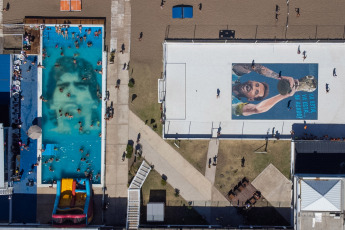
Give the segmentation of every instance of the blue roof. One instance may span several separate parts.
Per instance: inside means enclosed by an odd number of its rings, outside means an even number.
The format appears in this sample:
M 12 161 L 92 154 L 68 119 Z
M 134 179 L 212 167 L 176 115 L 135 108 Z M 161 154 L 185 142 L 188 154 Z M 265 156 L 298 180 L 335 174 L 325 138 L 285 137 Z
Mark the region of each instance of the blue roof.
M 10 65 L 11 55 L 7 54 L 8 55 L 0 55 L 0 92 L 10 92 L 10 79 L 11 73 L 10 75 L 11 67 Z
M 182 18 L 182 7 L 180 6 L 174 6 L 172 10 L 172 17 L 175 18 Z
M 193 18 L 193 7 L 191 6 L 184 6 L 183 9 L 183 18 Z
M 193 6 L 187 5 L 177 5 L 172 8 L 172 17 L 175 18 L 193 18 Z

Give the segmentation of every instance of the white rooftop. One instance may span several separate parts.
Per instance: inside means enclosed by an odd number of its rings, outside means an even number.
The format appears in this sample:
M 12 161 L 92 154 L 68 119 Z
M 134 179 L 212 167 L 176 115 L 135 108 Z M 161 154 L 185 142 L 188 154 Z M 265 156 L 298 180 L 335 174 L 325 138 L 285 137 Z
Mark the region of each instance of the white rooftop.
M 340 179 L 335 180 L 301 180 L 300 201 L 301 199 L 301 211 L 318 211 L 339 212 L 342 210 L 341 201 L 342 196 L 341 195 L 342 187 Z
M 161 202 L 154 203 L 152 202 L 147 204 L 147 221 L 150 222 L 163 222 L 164 220 L 164 203 L 159 203 Z
M 164 44 L 165 92 L 165 110 L 166 120 L 164 130 L 164 136 L 172 139 L 174 134 L 183 135 L 188 138 L 211 137 L 215 129 L 221 128 L 221 134 L 223 138 L 231 137 L 235 138 L 245 135 L 252 138 L 260 138 L 268 133 L 277 132 L 288 137 L 293 123 L 319 123 L 326 124 L 345 123 L 345 92 L 343 88 L 345 84 L 345 43 L 305 43 L 299 44 L 293 43 L 176 43 L 170 42 Z M 290 76 L 297 80 L 306 75 L 315 75 L 317 82 L 317 89 L 311 93 L 296 92 L 293 96 L 280 101 L 273 105 L 268 111 L 248 116 L 235 116 L 233 106 L 235 99 L 233 90 L 234 80 L 233 68 L 234 64 L 242 63 L 251 64 L 253 60 L 257 64 L 270 68 L 277 73 L 281 70 L 283 76 Z M 269 82 L 269 95 L 263 101 L 278 95 L 277 84 L 279 80 L 260 76 L 250 69 L 251 75 L 241 77 L 241 83 L 250 80 L 261 82 Z M 243 103 L 255 104 L 257 109 L 260 101 L 249 101 L 241 99 Z M 306 51 L 307 59 L 303 60 L 303 51 Z M 330 91 L 326 93 L 326 83 L 328 84 Z M 300 44 L 301 54 L 296 53 Z M 337 76 L 332 76 L 335 67 Z M 291 110 L 287 108 L 291 99 Z M 217 89 L 221 91 L 217 99 Z M 316 99 L 311 98 L 312 93 Z

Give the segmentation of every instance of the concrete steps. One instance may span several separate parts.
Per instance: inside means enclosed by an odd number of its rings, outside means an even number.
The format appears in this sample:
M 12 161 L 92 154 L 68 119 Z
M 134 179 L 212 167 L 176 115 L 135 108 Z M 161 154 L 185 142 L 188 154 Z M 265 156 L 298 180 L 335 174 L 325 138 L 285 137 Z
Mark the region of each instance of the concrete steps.
M 13 194 L 13 187 L 7 187 L 9 188 L 1 189 L 0 190 L 0 195 L 9 195 Z
M 151 169 L 150 165 L 149 165 L 144 161 L 143 161 L 137 172 L 130 185 L 128 189 L 128 195 L 127 216 L 127 229 L 137 229 L 139 228 L 140 220 L 140 190 L 146 179 Z

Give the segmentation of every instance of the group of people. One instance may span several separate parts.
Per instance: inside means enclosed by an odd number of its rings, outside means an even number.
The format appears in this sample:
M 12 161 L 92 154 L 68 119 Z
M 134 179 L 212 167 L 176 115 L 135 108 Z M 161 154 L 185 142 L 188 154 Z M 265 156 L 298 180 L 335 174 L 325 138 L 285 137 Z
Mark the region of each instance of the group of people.
M 105 120 L 109 120 L 113 118 L 114 112 L 114 108 L 112 106 L 108 106 L 106 110 L 106 112 L 104 116 L 104 118 Z
M 12 137 L 12 142 L 11 151 L 15 156 L 20 155 L 20 151 L 30 151 L 30 138 L 27 138 L 26 143 L 22 141 L 21 129 L 22 125 L 21 116 L 21 104 L 25 97 L 22 95 L 21 82 L 23 80 L 22 71 L 22 66 L 30 62 L 26 72 L 31 72 L 32 67 L 36 65 L 36 58 L 32 60 L 27 60 L 28 57 L 25 51 L 23 50 L 20 55 L 15 55 L 14 57 L 12 74 L 12 86 L 11 90 L 12 98 L 11 96 L 12 103 L 11 101 L 12 106 L 11 117 Z M 33 168 L 39 165 L 38 161 L 31 165 L 31 170 L 28 171 L 28 175 L 29 174 L 33 173 Z M 24 170 L 23 167 L 19 176 L 23 174 Z
M 21 118 L 21 101 L 24 100 L 24 96 L 22 95 L 21 84 L 21 80 L 23 79 L 22 74 L 21 65 L 27 63 L 26 58 L 27 56 L 25 51 L 22 51 L 20 56 L 15 56 L 16 60 L 14 60 L 13 65 L 13 72 L 11 94 L 12 94 L 11 101 L 12 99 L 11 116 L 11 127 L 13 128 L 12 137 L 12 142 L 14 143 L 11 148 L 12 148 L 12 152 L 16 155 L 20 155 L 20 150 L 29 150 L 29 145 L 27 145 L 21 141 L 21 135 L 20 131 L 22 123 Z M 18 142 L 18 145 L 14 144 Z
M 92 178 L 94 170 L 92 169 L 90 169 L 92 165 L 92 161 L 89 159 L 90 155 L 90 154 L 88 151 L 84 156 L 81 156 L 80 161 L 80 163 L 85 162 L 87 168 L 84 171 L 84 173 L 85 177 L 89 177 Z M 79 152 L 83 155 L 84 153 L 84 147 L 80 147 Z M 79 167 L 75 170 L 79 173 L 81 170 L 80 164 Z M 99 174 L 98 176 L 99 172 L 96 176 L 97 177 L 96 180 L 98 180 Z
M 278 21 L 278 17 L 280 14 L 280 7 L 277 5 L 276 4 L 275 17 L 276 21 Z M 296 16 L 299 17 L 300 15 L 300 8 L 295 8 Z
M 84 156 L 84 147 L 80 147 L 79 151 L 81 155 L 80 162 L 80 163 L 77 169 L 76 168 L 76 172 L 81 172 L 81 164 L 84 162 L 86 168 L 84 171 L 85 178 L 86 177 L 93 179 L 98 180 L 100 176 L 100 172 L 99 172 L 95 175 L 93 175 L 94 171 L 92 168 L 92 160 L 90 160 L 90 154 L 88 151 Z M 42 163 L 44 164 L 50 164 L 48 168 L 48 169 L 50 172 L 54 172 L 55 171 L 53 165 L 54 162 L 58 162 L 61 160 L 56 156 L 51 156 Z M 39 155 L 37 162 L 33 165 L 35 166 L 38 166 L 41 158 Z M 58 151 L 59 149 L 58 147 L 54 147 L 54 151 Z M 46 149 L 41 149 L 41 152 L 44 152 L 45 150 Z
M 101 56 L 93 63 L 88 61 L 89 57 L 85 56 L 85 51 L 90 52 L 88 48 L 94 45 L 91 40 L 95 37 L 101 36 L 103 30 L 99 29 L 78 27 L 79 31 L 67 25 L 55 26 L 55 32 L 62 41 L 61 35 L 67 42 L 59 42 L 52 39 L 45 44 L 46 49 L 43 49 L 43 56 L 48 60 L 50 51 L 52 52 L 51 57 L 53 57 L 53 53 L 60 57 L 53 61 L 54 66 L 50 69 L 49 73 L 44 72 L 46 84 L 50 90 L 44 90 L 41 100 L 46 102 L 43 107 L 48 109 L 51 116 L 48 118 L 47 123 L 53 126 L 51 133 L 65 134 L 67 143 L 69 136 L 72 142 L 73 136 L 79 131 L 79 135 L 92 132 L 98 130 L 100 126 L 100 116 L 98 112 L 102 98 L 102 92 L 97 79 L 97 74 L 102 74 L 102 61 Z M 95 180 L 99 180 L 100 174 L 93 171 L 93 164 L 89 153 L 84 152 L 84 148 L 81 148 L 80 154 L 76 159 L 72 157 L 79 163 L 68 172 L 72 174 L 84 172 L 85 177 L 91 177 Z M 59 171 L 56 164 L 53 160 L 49 166 L 49 172 Z M 61 155 L 61 162 L 66 162 L 65 156 Z M 48 173 L 49 177 L 55 174 Z M 47 179 L 47 183 L 53 179 Z M 102 133 L 99 133 L 100 138 Z M 48 33 L 54 33 L 53 31 Z
M 336 141 L 345 141 L 345 137 L 330 137 L 329 135 L 317 136 L 310 133 L 311 134 L 305 133 L 304 132 L 303 136 L 299 137 L 297 136 L 293 137 L 297 140 L 319 140 Z M 291 133 L 294 134 L 294 133 L 295 132 Z
M 73 32 L 71 34 L 71 39 L 75 41 L 74 42 L 75 48 L 79 49 L 81 43 L 82 44 L 84 41 L 87 45 L 87 47 L 92 47 L 93 44 L 92 41 L 86 41 L 88 36 L 91 34 L 91 28 L 89 28 L 84 30 L 84 35 L 83 32 L 82 25 L 80 25 L 78 26 L 79 30 L 79 33 Z M 63 36 L 64 39 L 68 40 L 69 38 L 69 31 L 67 30 L 71 27 L 68 25 L 56 25 L 55 28 L 55 32 L 59 35 Z M 94 32 L 94 37 L 98 37 L 102 34 L 102 30 L 100 29 Z M 61 51 L 60 55 L 63 56 L 64 56 L 63 48 L 61 47 L 60 46 Z M 59 44 L 57 44 L 56 43 L 55 48 L 59 48 Z M 44 54 L 43 52 L 43 58 L 47 57 L 46 56 L 45 52 Z M 69 45 L 68 48 L 71 48 Z

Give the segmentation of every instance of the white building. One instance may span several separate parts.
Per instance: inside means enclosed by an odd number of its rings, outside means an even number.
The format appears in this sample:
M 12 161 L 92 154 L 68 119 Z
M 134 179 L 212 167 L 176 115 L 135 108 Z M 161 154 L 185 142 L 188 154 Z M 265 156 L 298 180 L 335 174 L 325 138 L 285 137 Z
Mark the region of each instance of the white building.
M 344 142 L 318 141 L 297 141 L 296 143 L 292 142 L 294 182 L 294 229 L 299 230 L 322 230 L 326 229 L 339 230 L 344 230 L 344 190 L 345 174 L 343 173 L 345 169 L 345 153 Z M 343 144 L 341 149 L 339 144 Z

